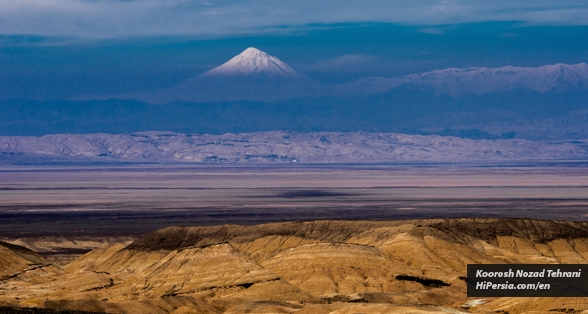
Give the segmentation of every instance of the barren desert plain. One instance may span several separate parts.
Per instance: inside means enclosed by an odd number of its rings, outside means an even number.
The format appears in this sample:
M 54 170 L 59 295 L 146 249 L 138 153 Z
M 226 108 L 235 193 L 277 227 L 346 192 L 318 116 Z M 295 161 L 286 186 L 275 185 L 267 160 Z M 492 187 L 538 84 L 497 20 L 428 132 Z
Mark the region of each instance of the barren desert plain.
M 576 297 L 507 297 L 473 298 L 466 295 L 466 264 L 588 264 L 588 165 L 577 163 L 470 165 L 465 164 L 333 165 L 281 165 L 277 166 L 199 165 L 3 166 L 0 170 L 0 313 L 7 313 L 455 313 L 588 313 L 588 299 Z

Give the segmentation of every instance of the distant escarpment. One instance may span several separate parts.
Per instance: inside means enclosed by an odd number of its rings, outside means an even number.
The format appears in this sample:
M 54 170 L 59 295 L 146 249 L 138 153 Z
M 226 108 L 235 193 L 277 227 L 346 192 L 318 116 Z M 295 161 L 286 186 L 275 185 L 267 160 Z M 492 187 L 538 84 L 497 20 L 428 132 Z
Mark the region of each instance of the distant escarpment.
M 568 309 L 576 314 L 588 309 L 588 304 L 578 298 L 497 298 L 482 300 L 467 298 L 464 278 L 467 264 L 482 263 L 588 263 L 588 223 L 581 222 L 520 219 L 428 219 L 399 221 L 320 221 L 275 223 L 251 226 L 231 225 L 200 227 L 171 227 L 152 232 L 130 244 L 110 244 L 86 254 L 62 268 L 28 269 L 24 266 L 12 266 L 21 269 L 0 282 L 0 306 L 33 307 L 115 313 L 413 313 L 528 313 L 552 313 L 560 309 Z M 16 256 L 24 250 L 15 246 L 0 246 L 8 251 L 2 256 Z M 2 260 L 2 267 L 13 262 Z
M 155 251 L 181 249 L 189 247 L 205 246 L 229 242 L 244 242 L 253 241 L 261 237 L 272 236 L 281 236 L 301 238 L 332 242 L 345 242 L 357 235 L 373 229 L 413 224 L 417 227 L 413 230 L 419 230 L 419 234 L 437 236 L 444 234 L 444 238 L 456 242 L 460 242 L 467 237 L 478 238 L 487 242 L 496 242 L 498 237 L 511 236 L 538 243 L 547 243 L 556 239 L 571 239 L 588 237 L 588 223 L 584 222 L 553 221 L 547 220 L 489 218 L 477 219 L 436 219 L 414 220 L 384 221 L 336 221 L 328 220 L 322 221 L 274 223 L 254 226 L 232 225 L 197 227 L 170 227 L 152 232 L 130 244 L 124 250 L 140 250 Z

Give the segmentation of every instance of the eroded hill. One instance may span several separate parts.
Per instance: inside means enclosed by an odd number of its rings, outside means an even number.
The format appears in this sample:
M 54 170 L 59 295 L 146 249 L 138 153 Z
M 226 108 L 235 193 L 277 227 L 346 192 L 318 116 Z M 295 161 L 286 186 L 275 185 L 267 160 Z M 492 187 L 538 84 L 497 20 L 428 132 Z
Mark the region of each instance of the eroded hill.
M 525 313 L 588 312 L 588 301 L 581 298 L 492 298 L 483 300 L 466 297 L 466 265 L 472 263 L 588 263 L 588 223 L 521 219 L 433 219 L 402 221 L 319 221 L 278 223 L 250 226 L 232 225 L 201 227 L 170 227 L 153 232 L 129 244 L 109 244 L 86 254 L 62 268 L 53 265 L 33 270 L 15 257 L 1 259 L 2 269 L 10 269 L 0 283 L 0 305 L 117 313 L 404 313 Z M 3 256 L 22 256 L 22 248 L 11 245 L 0 247 L 8 252 Z

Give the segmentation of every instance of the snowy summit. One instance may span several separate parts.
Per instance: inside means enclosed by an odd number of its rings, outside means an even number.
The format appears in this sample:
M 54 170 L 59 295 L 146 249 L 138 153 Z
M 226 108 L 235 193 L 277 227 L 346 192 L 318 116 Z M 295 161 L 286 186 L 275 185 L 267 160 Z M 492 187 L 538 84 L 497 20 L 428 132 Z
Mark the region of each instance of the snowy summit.
M 277 58 L 255 48 L 249 47 L 241 53 L 223 64 L 201 75 L 204 76 L 242 77 L 263 76 L 274 78 L 304 78 L 303 74 L 295 70 L 291 67 Z

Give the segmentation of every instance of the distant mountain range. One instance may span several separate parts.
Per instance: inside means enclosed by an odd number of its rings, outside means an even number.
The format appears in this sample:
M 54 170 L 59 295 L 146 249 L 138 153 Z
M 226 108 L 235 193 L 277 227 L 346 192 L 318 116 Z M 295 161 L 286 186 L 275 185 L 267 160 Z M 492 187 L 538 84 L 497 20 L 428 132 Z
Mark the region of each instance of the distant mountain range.
M 581 63 L 575 65 L 559 64 L 536 67 L 518 67 L 508 66 L 496 68 L 476 67 L 460 69 L 454 68 L 433 71 L 409 75 L 399 78 L 390 78 L 374 77 L 361 79 L 357 81 L 343 85 L 345 90 L 352 93 L 362 93 L 371 94 L 385 92 L 403 85 L 413 86 L 424 92 L 431 92 L 437 95 L 447 94 L 453 97 L 458 97 L 466 95 L 482 95 L 494 92 L 503 92 L 519 90 L 535 91 L 540 93 L 553 92 L 564 92 L 572 90 L 588 90 L 588 64 Z
M 172 101 L 204 102 L 217 101 L 234 101 L 243 100 L 263 102 L 305 97 L 319 97 L 359 95 L 367 95 L 385 93 L 398 88 L 409 88 L 439 96 L 445 94 L 455 98 L 468 95 L 481 95 L 496 92 L 533 91 L 541 93 L 550 92 L 554 93 L 588 89 L 588 64 L 584 63 L 573 65 L 562 64 L 548 65 L 534 68 L 508 66 L 497 68 L 478 67 L 461 69 L 453 68 L 414 74 L 396 78 L 370 77 L 343 84 L 329 85 L 314 81 L 277 58 L 255 48 L 250 47 L 220 66 L 193 78 L 187 80 L 175 87 L 151 92 L 121 95 L 117 97 L 136 99 L 152 103 L 164 103 Z
M 85 163 L 108 162 L 200 163 L 292 163 L 313 164 L 336 163 L 458 163 L 529 162 L 588 161 L 588 140 L 559 141 L 497 140 L 475 140 L 452 137 L 408 135 L 389 133 L 369 133 L 363 132 L 341 133 L 324 132 L 316 133 L 272 132 L 214 135 L 197 135 L 162 132 L 146 132 L 117 135 L 101 134 L 73 135 L 69 134 L 51 135 L 40 137 L 0 137 L 0 163 L 24 164 L 28 163 L 81 162 Z
M 497 139 L 520 138 L 535 140 L 552 139 L 588 139 L 588 65 L 584 63 L 574 65 L 558 64 L 533 68 L 519 67 L 446 69 L 394 78 L 372 77 L 342 84 L 325 84 L 312 79 L 273 56 L 251 47 L 218 67 L 185 81 L 174 87 L 150 92 L 94 97 L 85 96 L 77 100 L 61 100 L 40 102 L 23 99 L 0 101 L 0 135 L 28 135 L 35 136 L 64 133 L 101 133 L 120 134 L 147 131 L 166 131 L 182 133 L 210 133 L 214 134 L 277 131 L 314 132 L 389 132 L 426 135 L 432 134 L 475 139 Z

